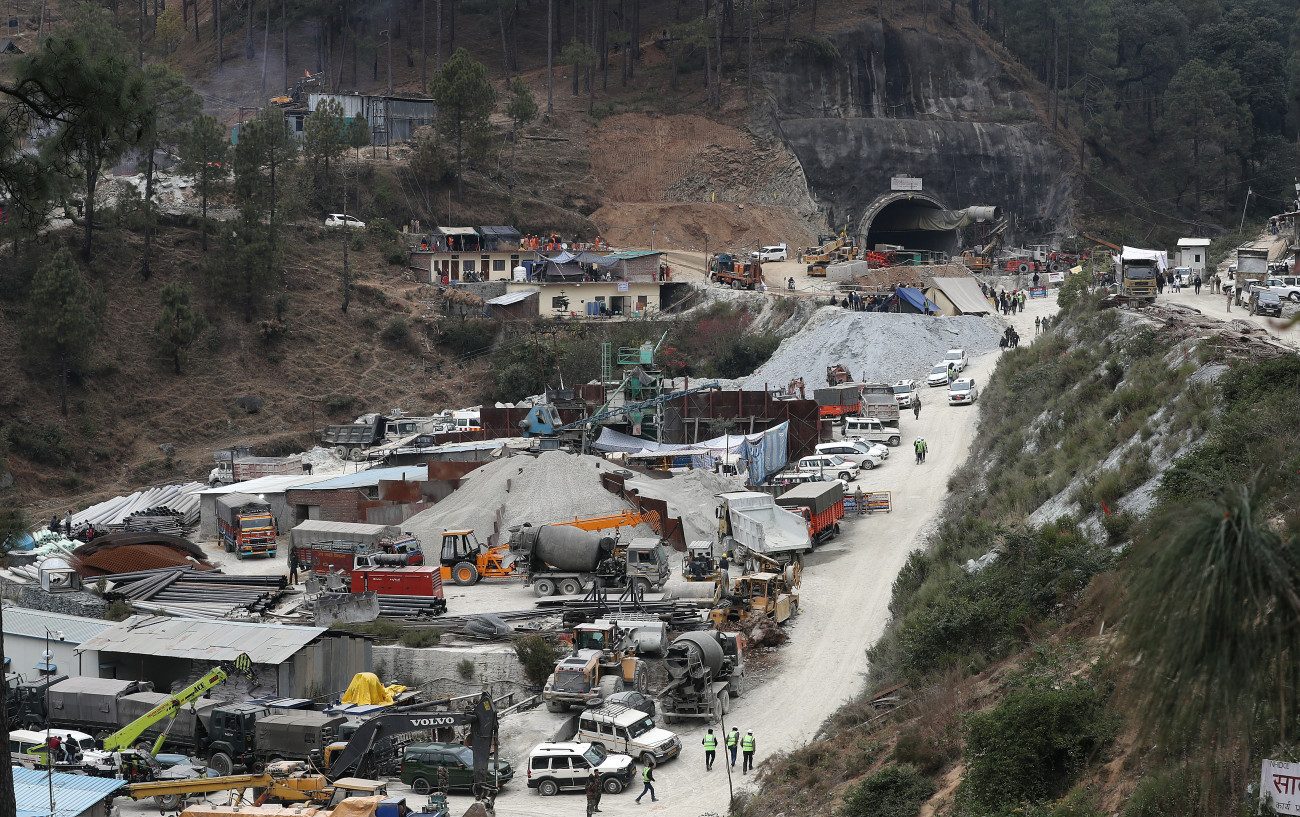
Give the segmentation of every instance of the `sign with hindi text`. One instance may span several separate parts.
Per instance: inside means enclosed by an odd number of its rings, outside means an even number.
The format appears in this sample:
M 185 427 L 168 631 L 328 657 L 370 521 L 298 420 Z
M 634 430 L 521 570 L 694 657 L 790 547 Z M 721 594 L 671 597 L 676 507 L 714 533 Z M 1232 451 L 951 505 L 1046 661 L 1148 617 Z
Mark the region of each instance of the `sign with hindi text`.
M 1279 815 L 1300 814 L 1300 763 L 1293 763 L 1282 761 L 1264 760 L 1262 765 L 1261 784 L 1261 801 L 1271 801 L 1272 809 Z
M 1066 273 L 1058 271 L 1049 271 L 1048 276 L 1049 283 L 1063 283 Z
M 891 178 L 891 191 L 922 191 L 922 179 L 918 177 L 895 176 Z

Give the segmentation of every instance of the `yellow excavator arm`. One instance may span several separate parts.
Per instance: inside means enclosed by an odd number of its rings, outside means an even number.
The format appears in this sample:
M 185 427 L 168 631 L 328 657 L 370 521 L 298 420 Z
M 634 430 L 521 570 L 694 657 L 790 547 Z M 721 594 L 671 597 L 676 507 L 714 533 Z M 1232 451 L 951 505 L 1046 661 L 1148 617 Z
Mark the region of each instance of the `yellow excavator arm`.
M 582 518 L 575 518 L 569 521 L 550 523 L 555 526 L 572 526 L 587 531 L 592 531 L 638 525 L 644 523 L 658 524 L 658 514 L 652 511 L 645 511 L 625 510 L 610 515 Z
M 247 654 L 241 654 L 231 663 L 224 662 L 211 670 L 193 684 L 163 701 L 139 718 L 106 737 L 103 742 L 104 751 L 121 751 L 131 747 L 137 738 L 154 725 L 165 719 L 173 719 L 185 705 L 193 703 L 208 691 L 226 681 L 232 672 L 236 672 L 248 678 L 252 678 L 252 662 Z M 154 742 L 150 754 L 157 755 L 167 736 L 167 729 Z

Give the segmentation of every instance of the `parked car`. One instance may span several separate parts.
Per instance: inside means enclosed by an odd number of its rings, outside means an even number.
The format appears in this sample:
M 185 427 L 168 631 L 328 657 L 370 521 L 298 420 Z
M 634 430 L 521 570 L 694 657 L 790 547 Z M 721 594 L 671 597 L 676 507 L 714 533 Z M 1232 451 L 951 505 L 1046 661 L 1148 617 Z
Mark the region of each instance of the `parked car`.
M 445 768 L 448 772 L 450 787 L 454 789 L 470 790 L 474 782 L 473 753 L 469 748 L 460 744 L 446 743 L 419 743 L 405 746 L 400 769 L 400 779 L 418 794 L 428 794 L 437 785 L 439 768 Z M 510 763 L 496 760 L 496 765 L 487 771 L 490 781 L 495 767 L 499 784 L 504 784 L 513 778 L 514 772 Z
M 917 385 L 915 380 L 908 379 L 900 381 L 892 387 L 900 409 L 910 409 L 921 400 L 917 391 Z
M 765 262 L 776 261 L 783 261 L 787 260 L 787 249 L 786 244 L 781 243 L 777 245 L 763 246 L 759 250 L 751 252 L 751 257 Z
M 936 362 L 927 375 L 926 380 L 929 387 L 939 387 L 948 385 L 948 366 L 946 362 Z
M 974 378 L 961 378 L 956 380 L 949 386 L 948 401 L 949 405 L 972 404 L 977 400 L 978 391 Z
M 1180 286 L 1191 286 L 1192 274 L 1191 269 L 1186 267 L 1179 267 L 1173 269 L 1171 274 L 1177 278 Z
M 537 789 L 542 796 L 551 796 L 563 791 L 580 791 L 584 789 L 592 769 L 596 770 L 605 793 L 618 794 L 632 781 L 635 771 L 635 761 L 627 755 L 611 754 L 601 747 L 579 742 L 547 742 L 536 745 L 529 755 L 526 786 Z
M 682 745 L 679 737 L 673 732 L 656 726 L 653 718 L 638 710 L 616 704 L 606 704 L 600 707 L 584 710 L 579 717 L 577 740 L 590 743 L 611 752 L 628 755 L 641 761 L 643 765 L 659 764 L 675 757 L 681 752 Z
M 857 464 L 846 460 L 838 456 L 822 455 L 815 455 L 802 458 L 797 463 L 796 470 L 800 472 L 808 472 L 834 476 L 839 479 L 848 482 L 855 481 L 858 477 L 860 468 Z
M 365 223 L 354 217 L 341 214 L 329 214 L 325 221 L 325 227 L 344 227 L 358 229 L 365 229 L 366 225 Z
M 1294 302 L 1300 302 L 1300 277 L 1287 275 L 1275 278 L 1270 278 L 1266 283 L 1269 289 L 1281 298 L 1289 299 Z
M 788 469 L 771 476 L 768 480 L 770 484 L 777 486 L 790 486 L 804 483 L 838 481 L 844 490 L 848 491 L 848 483 L 844 480 L 839 480 L 834 477 L 814 472 L 802 472 L 792 469 Z
M 820 455 L 833 455 L 855 464 L 870 471 L 883 462 L 883 457 L 871 451 L 868 443 L 856 443 L 850 439 L 842 441 L 817 444 L 814 451 Z
M 1252 292 L 1250 314 L 1281 317 L 1282 305 L 1278 294 L 1270 290 Z
M 897 427 L 885 425 L 879 418 L 869 417 L 850 417 L 845 421 L 844 432 L 845 439 L 861 440 L 878 443 L 884 443 L 890 446 L 897 446 L 901 444 L 901 436 Z
M 656 715 L 656 702 L 652 696 L 633 690 L 625 690 L 610 695 L 605 698 L 605 704 L 618 704 L 638 710 L 651 717 Z
M 953 364 L 958 373 L 962 373 L 968 364 L 968 360 L 964 349 L 949 349 L 946 354 L 943 363 L 946 365 Z

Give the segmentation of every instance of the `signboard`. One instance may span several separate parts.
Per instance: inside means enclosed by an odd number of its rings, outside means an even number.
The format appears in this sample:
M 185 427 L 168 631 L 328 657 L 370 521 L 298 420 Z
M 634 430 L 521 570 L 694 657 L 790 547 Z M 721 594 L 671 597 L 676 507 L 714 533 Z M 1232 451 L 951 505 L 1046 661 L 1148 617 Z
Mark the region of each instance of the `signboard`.
M 1071 274 L 1078 274 L 1083 271 L 1083 267 L 1081 265 L 1077 265 L 1069 269 Z
M 620 281 L 617 285 L 617 292 L 629 292 L 629 283 L 626 281 Z
M 891 178 L 891 191 L 914 191 L 918 192 L 922 190 L 922 179 L 917 177 L 896 176 Z
M 1030 297 L 1034 299 L 1039 298 L 1047 298 L 1047 289 L 1044 287 L 1035 287 L 1030 289 Z
M 1063 283 L 1065 276 L 1065 272 L 1049 271 L 1048 276 L 1049 283 Z
M 1262 801 L 1271 800 L 1272 809 L 1278 814 L 1300 814 L 1300 763 L 1292 763 L 1283 761 L 1263 760 L 1260 792 Z

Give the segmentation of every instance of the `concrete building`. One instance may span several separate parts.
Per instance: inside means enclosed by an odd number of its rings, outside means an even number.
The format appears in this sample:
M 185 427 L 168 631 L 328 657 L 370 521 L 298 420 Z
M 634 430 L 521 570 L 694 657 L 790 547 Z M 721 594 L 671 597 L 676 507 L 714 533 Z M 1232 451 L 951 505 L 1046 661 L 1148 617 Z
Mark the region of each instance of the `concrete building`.
M 398 524 L 427 507 L 447 493 L 427 487 L 429 471 L 427 465 L 419 464 L 366 470 L 291 488 L 285 492 L 285 501 L 292 510 L 293 522 L 285 531 L 305 520 L 378 524 Z
M 3 651 L 5 672 L 18 672 L 27 680 L 35 680 L 47 673 L 77 676 L 104 677 L 98 655 L 94 650 L 79 650 L 82 644 L 114 625 L 111 621 L 24 608 L 5 604 L 3 619 Z M 52 656 L 48 664 L 43 657 L 47 644 Z
M 111 797 L 117 790 L 128 784 L 122 780 L 29 769 L 15 766 L 12 770 L 17 817 L 109 817 Z
M 360 117 L 366 121 L 372 146 L 382 146 L 398 144 L 411 140 L 417 127 L 433 124 L 435 107 L 433 99 L 383 95 L 313 93 L 308 95 L 307 110 L 291 110 L 286 112 L 291 132 L 301 138 L 305 129 L 305 121 L 326 98 L 338 103 L 346 120 Z
M 1189 268 L 1193 274 L 1199 273 L 1204 275 L 1207 267 L 1208 249 L 1212 240 L 1208 238 L 1180 238 L 1177 243 L 1178 249 L 1178 262 L 1176 266 Z
M 664 285 L 652 282 L 616 281 L 520 282 L 512 281 L 507 284 L 508 293 L 533 292 L 538 294 L 536 301 L 537 315 L 554 317 L 564 315 L 576 317 L 599 315 L 602 304 L 609 315 L 638 316 L 660 311 L 664 304 L 663 294 Z
M 254 664 L 254 680 L 224 684 L 218 697 L 229 700 L 267 695 L 308 698 L 340 695 L 347 687 L 356 673 L 372 670 L 371 642 L 365 638 L 330 631 L 325 628 L 136 615 L 101 632 L 81 646 L 83 650 L 97 650 L 102 662 L 117 662 L 117 679 L 154 681 L 156 691 L 169 691 L 177 682 L 189 683 L 219 661 L 231 661 L 246 652 Z
M 206 489 L 200 492 L 200 521 L 197 538 L 202 541 L 217 539 L 218 535 L 216 508 L 216 497 L 233 492 L 246 493 L 258 497 L 270 505 L 281 533 L 285 533 L 296 524 L 292 506 L 286 502 L 285 493 L 289 488 L 306 485 L 328 480 L 329 476 L 296 475 L 274 475 L 238 483 Z

